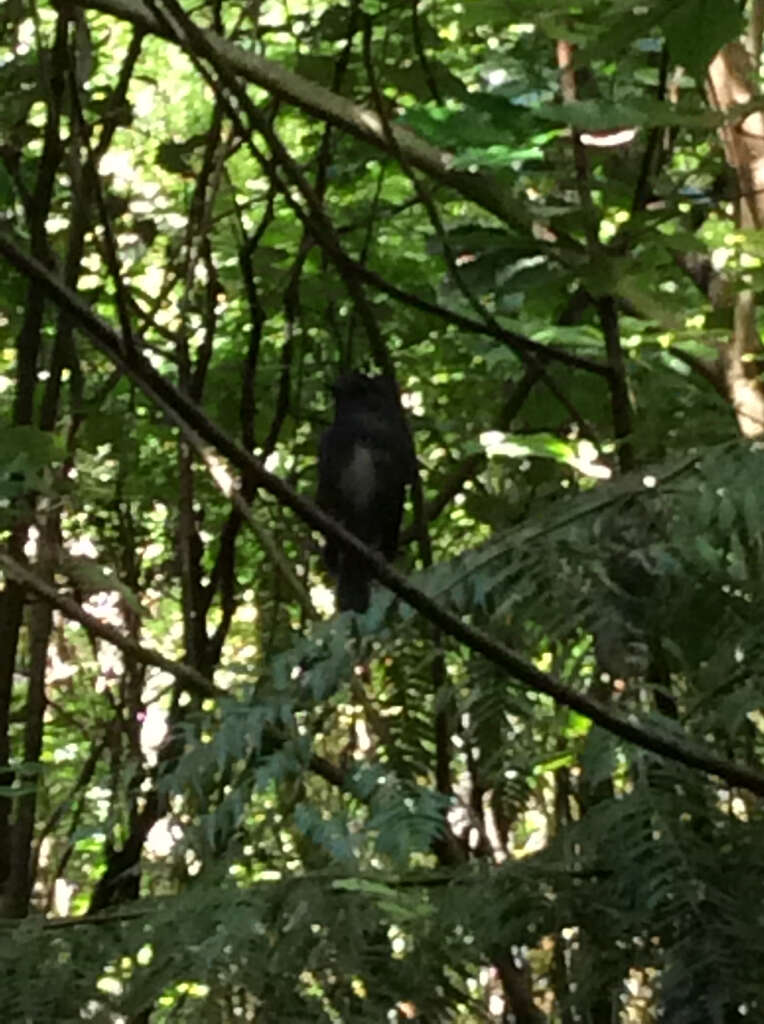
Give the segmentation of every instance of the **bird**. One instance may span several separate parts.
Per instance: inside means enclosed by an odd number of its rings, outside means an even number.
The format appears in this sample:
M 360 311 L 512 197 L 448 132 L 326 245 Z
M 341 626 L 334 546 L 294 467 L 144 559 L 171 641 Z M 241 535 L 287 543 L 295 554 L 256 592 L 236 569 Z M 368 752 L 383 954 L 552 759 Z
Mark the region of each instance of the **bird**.
M 390 561 L 396 554 L 406 486 L 416 478 L 416 457 L 412 438 L 401 408 L 396 384 L 391 376 L 384 374 L 373 377 L 354 371 L 339 378 L 331 387 L 335 404 L 334 420 L 322 436 L 320 444 L 317 502 L 321 509 Z M 323 557 L 328 571 L 337 578 L 336 599 L 338 609 L 365 612 L 369 605 L 371 576 L 356 554 L 331 539 L 327 539 Z

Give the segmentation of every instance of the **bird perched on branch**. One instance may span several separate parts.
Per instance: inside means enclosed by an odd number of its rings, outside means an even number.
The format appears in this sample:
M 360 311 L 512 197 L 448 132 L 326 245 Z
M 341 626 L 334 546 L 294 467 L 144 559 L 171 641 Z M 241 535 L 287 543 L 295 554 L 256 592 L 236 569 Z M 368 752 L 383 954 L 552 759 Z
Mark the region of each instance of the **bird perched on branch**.
M 415 480 L 416 460 L 412 439 L 401 408 L 395 382 L 387 375 L 372 377 L 354 372 L 339 379 L 331 388 L 335 401 L 334 421 L 321 437 L 317 502 L 324 511 L 389 560 L 395 556 L 406 486 Z M 324 554 L 327 567 L 337 579 L 337 605 L 340 610 L 366 611 L 369 603 L 371 579 L 368 570 L 352 552 L 328 538 Z

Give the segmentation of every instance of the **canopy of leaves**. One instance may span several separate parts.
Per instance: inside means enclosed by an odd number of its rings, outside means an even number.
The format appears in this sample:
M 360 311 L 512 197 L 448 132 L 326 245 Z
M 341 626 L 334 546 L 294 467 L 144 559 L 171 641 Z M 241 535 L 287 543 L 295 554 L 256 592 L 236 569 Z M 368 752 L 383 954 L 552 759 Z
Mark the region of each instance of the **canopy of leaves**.
M 346 0 L 340 1 L 8 0 L 0 10 L 0 969 L 4 1020 L 23 1022 L 449 1022 L 729 1024 L 764 1012 L 762 937 L 764 748 L 764 461 L 758 440 L 740 440 L 730 366 L 755 390 L 758 372 L 756 300 L 764 285 L 761 232 L 740 227 L 740 180 L 721 141 L 732 115 L 703 92 L 709 61 L 759 23 L 733 0 L 661 0 L 640 6 L 618 0 Z M 420 462 L 395 573 L 383 572 L 366 615 L 335 614 L 312 507 L 319 436 L 331 418 L 329 383 L 351 367 L 394 371 Z M 741 356 L 732 344 L 745 301 L 754 345 Z

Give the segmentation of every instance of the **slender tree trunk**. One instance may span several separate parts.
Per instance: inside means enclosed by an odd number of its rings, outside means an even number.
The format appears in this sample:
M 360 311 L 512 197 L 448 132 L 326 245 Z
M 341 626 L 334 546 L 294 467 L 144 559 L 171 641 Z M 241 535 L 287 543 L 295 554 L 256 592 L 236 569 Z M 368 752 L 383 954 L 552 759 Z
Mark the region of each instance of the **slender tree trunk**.
M 722 354 L 722 364 L 727 390 L 742 434 L 748 438 L 764 434 L 764 387 L 760 376 L 763 370 L 761 341 L 756 325 L 755 295 L 752 289 L 742 289 L 733 297 L 734 313 L 732 334 Z M 738 121 L 726 123 L 719 129 L 727 162 L 735 174 L 737 183 L 737 222 L 742 230 L 759 229 L 764 223 L 764 112 L 756 110 Z M 758 98 L 754 60 L 759 51 L 759 43 L 749 40 L 750 54 L 741 41 L 734 41 L 723 47 L 710 63 L 708 74 L 708 92 L 711 104 L 723 114 L 739 105 L 751 103 Z

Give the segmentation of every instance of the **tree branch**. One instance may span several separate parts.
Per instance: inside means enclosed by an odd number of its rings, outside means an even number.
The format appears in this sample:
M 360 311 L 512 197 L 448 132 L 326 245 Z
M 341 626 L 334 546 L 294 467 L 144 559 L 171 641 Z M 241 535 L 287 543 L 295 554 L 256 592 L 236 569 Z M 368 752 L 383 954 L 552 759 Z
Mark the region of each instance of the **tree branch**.
M 230 696 L 226 691 L 216 686 L 189 665 L 169 659 L 157 652 L 129 640 L 116 628 L 99 620 L 87 612 L 73 599 L 63 594 L 36 574 L 9 556 L 0 553 L 0 567 L 8 576 L 35 593 L 46 603 L 58 609 L 69 618 L 78 622 L 91 632 L 117 647 L 124 653 L 146 664 L 155 666 L 170 674 L 189 691 L 206 698 L 214 698 Z

